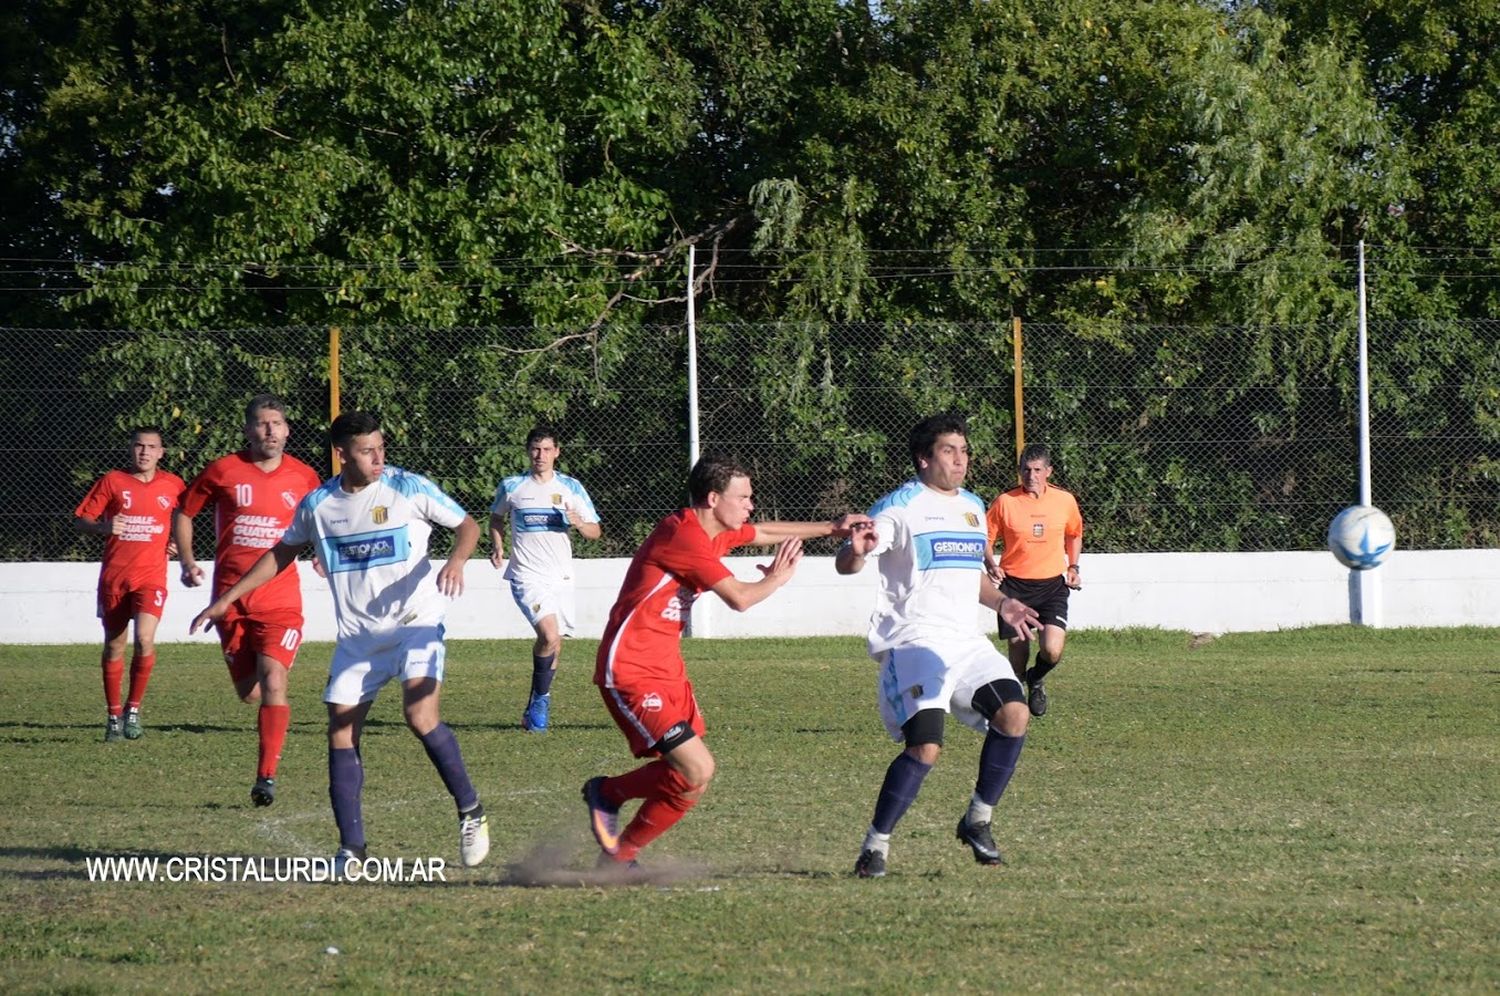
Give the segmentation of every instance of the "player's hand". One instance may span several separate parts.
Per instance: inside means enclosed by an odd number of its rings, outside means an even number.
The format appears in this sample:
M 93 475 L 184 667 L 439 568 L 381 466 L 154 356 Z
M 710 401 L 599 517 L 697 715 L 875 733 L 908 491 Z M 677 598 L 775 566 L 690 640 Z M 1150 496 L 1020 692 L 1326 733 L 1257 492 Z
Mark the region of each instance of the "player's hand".
M 111 517 L 106 517 L 105 522 L 111 535 L 118 536 L 123 535 L 126 530 L 126 524 L 122 517 L 116 516 Z
M 873 524 L 873 520 L 869 516 L 862 513 L 848 513 L 832 521 L 832 535 L 841 538 L 850 537 L 857 526 Z
M 327 571 L 320 557 L 315 553 L 311 559 L 313 570 L 318 577 L 326 580 L 327 576 Z
M 849 535 L 849 542 L 853 553 L 857 556 L 864 557 L 878 545 L 879 536 L 873 521 L 866 517 L 865 521 L 854 523 L 851 527 Z
M 999 607 L 999 615 L 1016 633 L 1022 639 L 1031 640 L 1040 632 L 1041 624 L 1037 611 L 1015 598 L 1005 597 Z
M 189 634 L 206 630 L 209 624 L 216 622 L 225 615 L 230 603 L 216 600 L 191 620 L 189 627 Z
M 565 510 L 565 519 L 573 528 L 577 528 L 584 524 L 585 520 L 580 511 L 576 508 L 568 507 Z
M 802 556 L 803 544 L 800 538 L 789 538 L 778 545 L 776 553 L 770 565 L 755 565 L 767 578 L 775 577 L 783 580 L 794 572 Z
M 181 566 L 181 581 L 185 587 L 198 587 L 205 581 L 205 573 L 195 561 L 184 561 Z
M 505 558 L 502 550 L 497 548 L 492 550 L 489 560 L 493 567 L 497 569 L 503 569 L 505 562 Z
M 1078 566 L 1071 566 L 1067 568 L 1065 575 L 1065 582 L 1067 587 L 1072 590 L 1080 590 L 1082 586 L 1081 577 Z
M 436 584 L 439 592 L 446 596 L 455 597 L 461 595 L 464 589 L 464 576 L 463 565 L 445 564 L 439 571 L 436 577 Z
M 1005 579 L 1005 575 L 998 563 L 992 556 L 987 553 L 985 559 L 985 569 L 988 576 L 998 589 Z
M 169 540 L 166 549 L 166 553 L 169 560 L 177 557 L 179 552 L 175 540 Z

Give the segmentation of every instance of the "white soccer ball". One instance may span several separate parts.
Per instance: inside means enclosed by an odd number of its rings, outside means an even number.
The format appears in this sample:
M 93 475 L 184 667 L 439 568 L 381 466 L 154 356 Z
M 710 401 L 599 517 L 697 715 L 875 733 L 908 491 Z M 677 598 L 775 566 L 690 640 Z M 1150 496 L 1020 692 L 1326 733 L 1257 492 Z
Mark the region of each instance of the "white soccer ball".
M 1378 566 L 1386 560 L 1395 547 L 1394 527 L 1389 518 L 1377 507 L 1365 505 L 1355 505 L 1346 508 L 1333 519 L 1329 527 L 1327 539 L 1328 548 L 1339 562 L 1353 570 L 1367 570 Z

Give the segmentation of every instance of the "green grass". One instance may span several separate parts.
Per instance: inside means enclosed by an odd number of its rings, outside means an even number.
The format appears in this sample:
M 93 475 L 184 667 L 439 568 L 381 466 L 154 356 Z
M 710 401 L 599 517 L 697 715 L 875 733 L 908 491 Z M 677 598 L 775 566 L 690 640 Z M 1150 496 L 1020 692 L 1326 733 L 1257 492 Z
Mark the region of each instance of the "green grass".
M 534 738 L 516 729 L 529 672 L 528 643 L 453 643 L 444 706 L 490 814 L 494 851 L 480 870 L 457 869 L 455 826 L 448 798 L 388 692 L 376 706 L 365 740 L 367 826 L 373 852 L 410 858 L 440 855 L 450 862 L 447 884 L 92 883 L 84 875 L 85 854 L 327 856 L 337 843 L 326 797 L 326 761 L 319 698 L 329 647 L 309 644 L 293 677 L 293 723 L 272 810 L 251 809 L 255 711 L 235 701 L 221 665 L 202 647 L 164 646 L 147 702 L 144 740 L 104 746 L 96 650 L 84 647 L 0 647 L 0 987 L 7 991 L 330 989 L 688 992 L 719 991 L 1497 991 L 1500 974 L 1500 631 L 1382 631 L 1329 628 L 1203 640 L 1153 631 L 1075 634 L 995 824 L 1008 867 L 979 868 L 951 835 L 972 783 L 979 738 L 950 724 L 948 749 L 897 832 L 887 879 L 861 882 L 849 874 L 883 771 L 895 752 L 876 719 L 872 669 L 858 640 L 691 641 L 686 650 L 721 773 L 702 804 L 644 857 L 671 875 L 643 887 L 587 885 L 592 858 L 577 792 L 585 777 L 626 767 L 625 746 L 588 683 L 594 643 L 570 642 L 556 690 L 553 734 Z M 548 888 L 528 884 L 539 862 L 547 865 Z

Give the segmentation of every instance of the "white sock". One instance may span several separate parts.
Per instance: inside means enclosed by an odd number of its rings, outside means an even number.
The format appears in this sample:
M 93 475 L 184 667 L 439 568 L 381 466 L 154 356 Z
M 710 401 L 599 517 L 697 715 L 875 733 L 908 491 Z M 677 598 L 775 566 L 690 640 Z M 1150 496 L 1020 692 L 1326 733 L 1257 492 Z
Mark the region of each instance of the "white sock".
M 971 825 L 977 825 L 991 822 L 992 818 L 993 806 L 984 802 L 976 793 L 972 796 L 966 818 L 967 822 Z
M 884 856 L 888 856 L 891 835 L 879 833 L 871 826 L 867 832 L 862 845 L 862 851 L 876 851 Z

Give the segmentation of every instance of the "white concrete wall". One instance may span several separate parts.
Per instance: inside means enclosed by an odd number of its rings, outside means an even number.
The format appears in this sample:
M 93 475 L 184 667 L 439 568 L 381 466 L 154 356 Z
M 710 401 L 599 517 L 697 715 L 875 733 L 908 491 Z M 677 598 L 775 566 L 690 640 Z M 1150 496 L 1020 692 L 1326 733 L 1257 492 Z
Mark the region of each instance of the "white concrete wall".
M 1155 627 L 1200 632 L 1263 631 L 1351 621 L 1351 574 L 1325 552 L 1232 554 L 1183 553 L 1084 555 L 1084 586 L 1071 600 L 1071 628 Z M 1474 551 L 1399 551 L 1376 572 L 1383 626 L 1500 626 L 1500 550 Z M 694 615 L 697 634 L 714 637 L 864 635 L 873 601 L 875 565 L 854 577 L 838 577 L 829 558 L 807 558 L 790 584 L 747 613 L 735 613 L 710 594 L 701 599 Z M 97 565 L 73 563 L 0 563 L 0 643 L 93 643 L 101 638 L 94 613 Z M 477 559 L 467 568 L 467 590 L 448 611 L 448 633 L 453 638 L 528 638 L 531 634 L 495 568 Z M 628 560 L 577 560 L 578 636 L 600 636 Z M 187 636 L 187 621 L 208 602 L 208 590 L 181 588 L 172 565 L 168 606 L 158 633 L 158 642 L 214 641 L 213 636 Z M 301 563 L 308 640 L 332 640 L 334 633 L 331 600 L 324 582 Z M 753 565 L 770 561 L 768 556 L 729 558 L 736 574 L 750 581 L 760 576 Z M 992 630 L 994 619 L 976 605 L 976 619 Z

